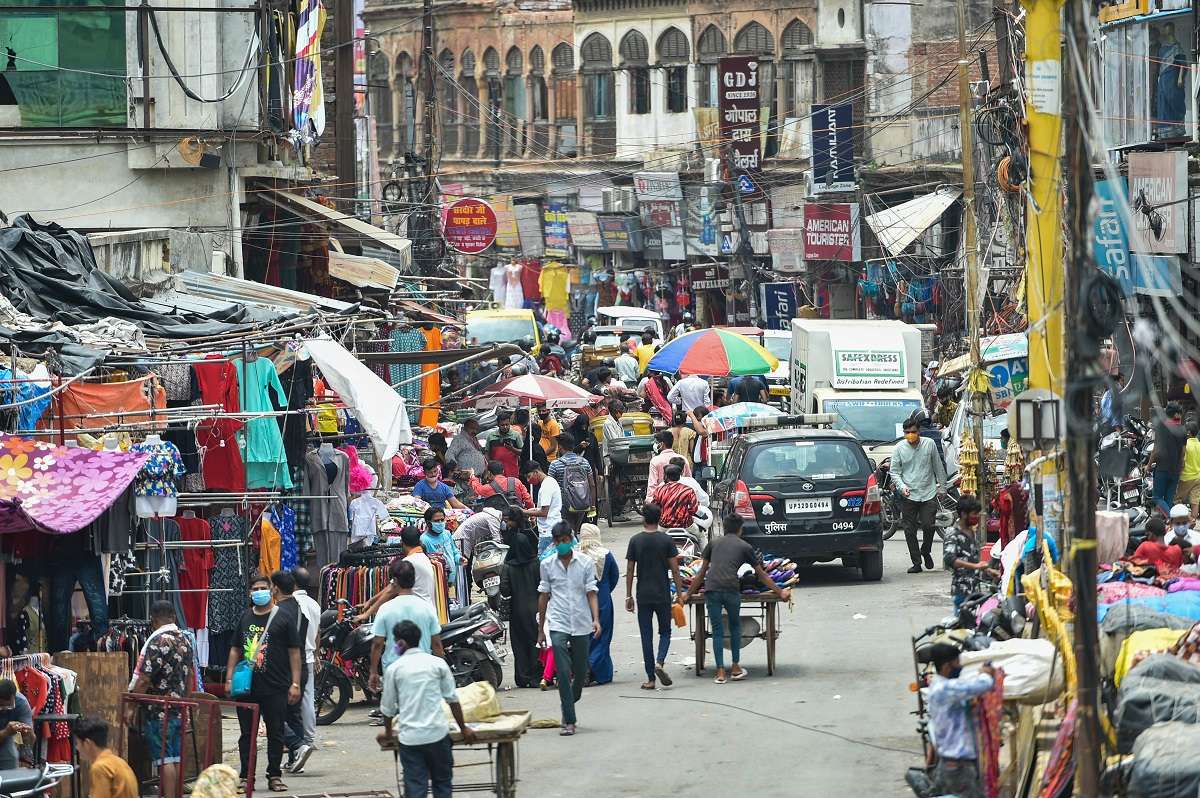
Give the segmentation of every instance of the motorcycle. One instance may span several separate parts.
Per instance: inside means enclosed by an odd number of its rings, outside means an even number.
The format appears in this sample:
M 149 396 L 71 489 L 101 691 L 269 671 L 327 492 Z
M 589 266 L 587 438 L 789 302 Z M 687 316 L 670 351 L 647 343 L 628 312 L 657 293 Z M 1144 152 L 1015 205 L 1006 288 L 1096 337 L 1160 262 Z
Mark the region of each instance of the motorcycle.
M 75 768 L 70 764 L 46 763 L 37 768 L 19 768 L 0 771 L 0 798 L 30 798 L 44 794 L 57 786 L 60 782 L 74 774 Z
M 498 647 L 497 643 L 504 635 L 504 627 L 498 615 L 490 609 L 486 602 L 478 602 L 462 610 L 451 612 L 451 620 L 442 628 L 441 639 L 445 658 L 455 679 L 456 686 L 462 687 L 478 681 L 487 681 L 495 688 L 499 688 L 503 680 L 502 663 L 506 655 Z
M 686 528 L 680 527 L 662 528 L 675 541 L 680 557 L 696 557 L 700 555 L 709 539 L 713 518 L 711 511 L 706 507 L 699 507 L 693 518 L 693 523 Z
M 344 713 L 349 704 L 356 686 L 372 701 L 379 697 L 369 686 L 370 674 L 370 655 L 374 637 L 371 623 L 355 624 L 350 613 L 351 605 L 344 599 L 338 599 L 338 609 L 324 611 L 320 619 L 318 641 L 318 659 L 321 667 L 314 680 L 314 696 L 317 725 L 324 726 L 336 722 Z
M 472 579 L 477 588 L 484 593 L 489 608 L 500 614 L 502 620 L 508 608 L 500 593 L 501 570 L 508 550 L 507 546 L 492 540 L 486 540 L 476 545 L 472 557 Z

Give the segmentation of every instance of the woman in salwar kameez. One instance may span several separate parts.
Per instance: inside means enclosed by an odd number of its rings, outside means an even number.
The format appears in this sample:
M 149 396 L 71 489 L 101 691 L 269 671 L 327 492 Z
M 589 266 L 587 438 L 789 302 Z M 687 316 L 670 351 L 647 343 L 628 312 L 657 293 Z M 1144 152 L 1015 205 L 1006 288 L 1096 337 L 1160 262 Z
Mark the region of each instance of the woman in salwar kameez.
M 600 636 L 591 638 L 589 656 L 591 681 L 597 684 L 607 684 L 613 680 L 614 669 L 610 648 L 614 631 L 614 611 L 612 593 L 620 579 L 619 567 L 615 558 L 609 550 L 602 545 L 599 526 L 585 522 L 580 529 L 580 551 L 592 560 L 596 568 L 598 589 L 597 593 L 601 630 Z
M 514 682 L 518 688 L 538 687 L 542 670 L 539 662 L 537 645 L 538 633 L 537 619 L 539 596 L 540 564 L 537 558 L 537 545 L 535 537 L 525 529 L 526 519 L 519 508 L 510 508 L 505 514 L 502 532 L 502 542 L 509 547 L 501 573 L 500 595 L 507 597 L 510 603 L 510 643 L 514 664 Z

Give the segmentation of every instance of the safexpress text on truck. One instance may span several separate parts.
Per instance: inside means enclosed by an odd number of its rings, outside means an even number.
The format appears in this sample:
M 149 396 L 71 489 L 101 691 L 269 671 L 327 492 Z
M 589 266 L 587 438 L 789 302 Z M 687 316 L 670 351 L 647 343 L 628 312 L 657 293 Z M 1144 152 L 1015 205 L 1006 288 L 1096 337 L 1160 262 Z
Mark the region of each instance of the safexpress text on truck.
M 903 436 L 903 421 L 922 406 L 920 361 L 921 335 L 917 328 L 899 321 L 831 320 L 794 319 L 791 325 L 793 340 L 790 369 L 792 413 L 829 413 L 836 417 L 835 428 L 845 430 L 858 437 L 874 464 L 889 455 L 894 442 Z

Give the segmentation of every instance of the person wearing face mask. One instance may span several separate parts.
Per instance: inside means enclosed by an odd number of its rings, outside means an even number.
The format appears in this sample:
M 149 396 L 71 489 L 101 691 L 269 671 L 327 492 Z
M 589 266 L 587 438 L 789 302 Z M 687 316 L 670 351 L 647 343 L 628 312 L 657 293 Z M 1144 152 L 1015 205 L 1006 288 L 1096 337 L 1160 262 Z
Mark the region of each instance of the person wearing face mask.
M 421 544 L 424 552 L 441 554 L 446 563 L 446 576 L 448 585 L 454 586 L 456 602 L 464 606 L 469 594 L 464 576 L 466 563 L 451 532 L 447 529 L 445 512 L 432 507 L 427 509 L 424 516 L 427 529 L 421 536 Z
M 538 687 L 542 671 L 538 658 L 538 629 L 537 625 L 539 568 L 536 539 L 529 528 L 520 508 L 509 507 L 504 513 L 501 540 L 508 548 L 501 573 L 500 593 L 510 600 L 510 643 L 514 664 L 514 682 L 518 688 Z
M 430 458 L 422 463 L 425 479 L 417 483 L 412 490 L 412 495 L 428 503 L 431 508 L 444 509 L 448 505 L 457 509 L 465 509 L 465 505 L 454 496 L 453 490 L 439 479 L 440 467 L 436 459 Z
M 941 643 L 933 646 L 930 652 L 936 671 L 927 695 L 931 736 L 938 758 L 929 795 L 954 795 L 960 798 L 982 798 L 983 794 L 977 761 L 976 740 L 977 716 L 972 702 L 993 688 L 995 671 L 990 665 L 983 665 L 979 674 L 961 678 L 962 667 L 959 658 L 959 650 L 953 645 Z
M 374 692 L 381 689 L 380 674 L 401 656 L 392 633 L 395 626 L 403 621 L 411 621 L 422 631 L 420 647 L 423 651 L 442 657 L 444 653 L 440 637 L 441 626 L 435 613 L 429 603 L 413 594 L 415 572 L 412 564 L 404 560 L 394 560 L 390 567 L 392 578 L 396 585 L 396 596 L 385 603 L 376 614 L 373 627 L 374 639 L 372 643 L 369 686 Z
M 938 506 L 936 497 L 945 490 L 946 477 L 944 465 L 933 442 L 920 434 L 920 422 L 911 416 L 903 425 L 904 441 L 896 446 L 891 459 L 891 477 L 896 488 L 901 493 L 901 514 L 912 567 L 907 572 L 913 574 L 922 572 L 922 558 L 926 569 L 933 570 L 932 547 Z M 916 538 L 918 526 L 923 530 L 923 540 L 919 549 Z
M 949 531 L 944 542 L 943 559 L 945 568 L 952 572 L 951 593 L 955 610 L 969 597 L 979 589 L 980 572 L 984 571 L 997 579 L 1000 573 L 988 567 L 987 561 L 980 561 L 980 548 L 977 533 L 981 509 L 980 501 L 972 494 L 964 494 L 957 500 L 957 524 Z
M 1191 513 L 1187 505 L 1177 504 L 1170 509 L 1170 527 L 1165 535 L 1164 542 L 1168 546 L 1174 544 L 1178 545 L 1185 550 L 1193 548 L 1200 544 L 1200 532 L 1194 528 Z
M 659 485 L 664 482 L 664 470 L 678 454 L 674 449 L 674 434 L 669 430 L 660 430 L 655 436 L 657 453 L 651 459 L 649 465 L 645 503 L 652 503 L 655 492 Z M 691 476 L 691 464 L 685 461 L 683 476 Z

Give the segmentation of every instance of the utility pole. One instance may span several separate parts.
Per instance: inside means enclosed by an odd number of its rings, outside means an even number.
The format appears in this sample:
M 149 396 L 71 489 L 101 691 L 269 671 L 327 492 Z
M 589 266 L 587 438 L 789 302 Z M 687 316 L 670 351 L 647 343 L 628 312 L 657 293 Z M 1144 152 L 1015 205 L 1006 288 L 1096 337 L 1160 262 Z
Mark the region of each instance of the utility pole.
M 420 274 L 429 275 L 435 271 L 441 260 L 441 240 L 436 230 L 437 208 L 436 178 L 433 171 L 437 162 L 436 145 L 436 103 L 434 69 L 434 21 L 432 0 L 422 0 L 423 20 L 422 47 L 421 61 L 424 99 L 422 152 L 420 158 L 424 177 L 410 217 L 409 229 L 414 251 L 414 262 Z
M 734 220 L 738 235 L 738 244 L 733 253 L 733 258 L 740 268 L 747 285 L 747 305 L 749 313 L 749 326 L 758 325 L 757 289 L 753 263 L 753 249 L 750 237 L 750 232 L 746 221 L 742 190 L 738 182 L 738 172 L 736 164 L 736 154 L 732 146 L 728 147 L 727 154 L 731 184 L 734 195 Z M 728 323 L 736 325 L 735 319 L 730 315 Z M 731 269 L 730 273 L 731 281 L 737 279 Z
M 1082 321 L 1089 310 L 1083 302 L 1083 287 L 1094 279 L 1098 270 L 1091 259 L 1092 224 L 1089 216 L 1093 187 L 1093 173 L 1086 137 L 1093 118 L 1083 98 L 1092 92 L 1088 67 L 1088 9 L 1081 0 L 1067 0 L 1064 16 L 1068 48 L 1073 48 L 1083 66 L 1084 76 L 1079 76 L 1074 55 L 1064 65 L 1065 137 L 1066 141 L 1070 238 L 1070 249 L 1065 288 L 1066 316 L 1080 322 L 1069 325 L 1066 346 L 1066 387 L 1063 393 L 1068 476 L 1066 494 L 1071 547 L 1071 572 L 1076 613 L 1073 642 L 1077 669 L 1077 718 L 1074 743 L 1076 762 L 1075 789 L 1078 795 L 1100 795 L 1099 781 L 1102 764 L 1102 741 L 1099 714 L 1099 654 L 1095 584 L 1097 569 L 1095 511 L 1097 504 L 1097 485 L 1094 459 L 1095 444 L 1092 388 L 1099 373 L 1099 343 Z
M 338 185 L 335 194 L 343 199 L 342 212 L 353 215 L 358 188 L 355 119 L 356 101 L 354 83 L 355 59 L 355 17 L 353 4 L 347 0 L 341 0 L 336 4 L 335 17 L 335 30 L 337 45 L 335 60 L 335 159 Z
M 970 87 L 969 64 L 966 41 L 967 19 L 966 0 L 957 0 L 959 45 L 958 76 L 960 100 L 960 131 L 963 172 L 963 207 L 962 216 L 965 258 L 965 313 L 971 365 L 967 385 L 972 432 L 977 456 L 976 476 L 978 497 L 983 505 L 987 506 L 986 494 L 988 471 L 983 449 L 982 416 L 985 411 L 983 393 L 975 389 L 981 364 L 980 343 L 980 316 L 979 271 L 976 224 L 975 191 L 975 171 L 973 137 L 973 100 Z M 986 535 L 986 524 L 977 533 L 983 539 Z

